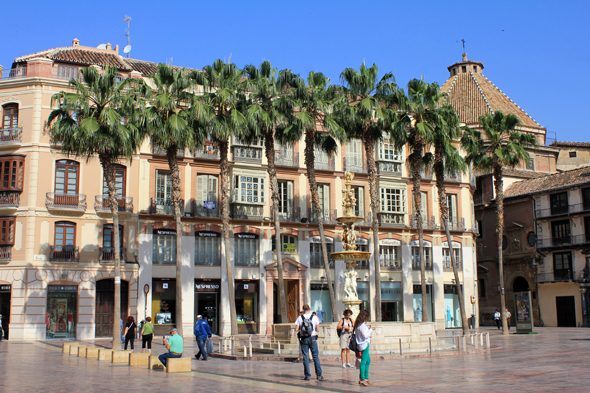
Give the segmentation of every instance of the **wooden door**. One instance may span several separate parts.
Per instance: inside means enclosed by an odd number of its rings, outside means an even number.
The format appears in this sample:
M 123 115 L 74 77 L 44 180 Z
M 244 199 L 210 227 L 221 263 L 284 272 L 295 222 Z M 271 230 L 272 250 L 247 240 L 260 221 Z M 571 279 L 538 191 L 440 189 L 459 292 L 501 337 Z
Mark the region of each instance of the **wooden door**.
M 287 285 L 287 303 L 288 319 L 289 323 L 294 323 L 298 316 L 298 289 L 299 285 L 298 281 L 286 281 Z
M 114 279 L 105 279 L 97 282 L 96 289 L 95 320 L 95 337 L 111 337 L 114 317 Z M 125 321 L 128 314 L 128 282 L 121 280 L 121 318 Z
M 557 323 L 558 327 L 576 327 L 575 299 L 574 296 L 557 296 L 556 299 L 557 319 Z

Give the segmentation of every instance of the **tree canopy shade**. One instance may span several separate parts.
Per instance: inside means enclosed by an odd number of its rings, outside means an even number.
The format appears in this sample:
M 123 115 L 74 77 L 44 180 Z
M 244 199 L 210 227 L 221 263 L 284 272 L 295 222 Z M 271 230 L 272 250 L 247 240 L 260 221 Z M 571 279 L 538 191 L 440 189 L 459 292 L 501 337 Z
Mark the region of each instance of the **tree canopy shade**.
M 81 80 L 73 79 L 68 83 L 72 91 L 62 91 L 52 96 L 52 107 L 57 107 L 48 117 L 51 139 L 61 145 L 62 153 L 88 159 L 98 156 L 103 169 L 109 192 L 109 204 L 113 218 L 115 274 L 114 314 L 113 327 L 113 349 L 120 346 L 120 290 L 121 264 L 118 211 L 118 199 L 114 174 L 114 164 L 122 160 L 131 159 L 146 136 L 142 123 L 139 109 L 143 104 L 132 88 L 139 81 L 130 79 L 118 82 L 116 67 L 106 67 L 101 74 L 94 66 L 80 70 Z
M 503 195 L 503 167 L 513 168 L 521 162 L 529 163 L 530 157 L 526 149 L 536 146 L 537 142 L 534 135 L 518 131 L 517 128 L 520 123 L 517 117 L 512 114 L 504 115 L 500 110 L 492 114 L 488 114 L 479 118 L 480 124 L 483 129 L 483 136 L 481 130 L 469 129 L 464 132 L 461 142 L 467 153 L 465 161 L 471 164 L 477 169 L 484 171 L 489 171 L 493 172 L 496 201 L 496 230 L 498 234 L 498 247 L 499 279 L 501 291 L 501 309 L 503 334 L 508 335 L 508 328 L 506 316 L 506 305 L 504 293 L 504 282 L 502 244 L 504 226 Z

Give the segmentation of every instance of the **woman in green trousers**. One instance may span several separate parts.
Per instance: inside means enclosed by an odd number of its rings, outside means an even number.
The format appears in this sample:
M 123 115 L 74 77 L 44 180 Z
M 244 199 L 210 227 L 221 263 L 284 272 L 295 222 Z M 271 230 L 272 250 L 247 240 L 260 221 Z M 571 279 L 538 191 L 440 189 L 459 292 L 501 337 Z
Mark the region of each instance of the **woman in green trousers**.
M 356 318 L 354 331 L 358 348 L 362 355 L 361 360 L 359 384 L 363 386 L 368 386 L 372 384 L 369 379 L 369 366 L 371 362 L 369 351 L 370 343 L 370 338 L 374 328 L 366 326 L 366 321 L 370 321 L 370 313 L 366 310 L 362 310 Z

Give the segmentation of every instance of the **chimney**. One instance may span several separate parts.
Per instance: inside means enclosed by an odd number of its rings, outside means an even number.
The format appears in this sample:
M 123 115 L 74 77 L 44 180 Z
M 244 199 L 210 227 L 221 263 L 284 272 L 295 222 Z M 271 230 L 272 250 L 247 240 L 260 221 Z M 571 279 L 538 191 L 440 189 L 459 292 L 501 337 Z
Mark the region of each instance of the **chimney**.
M 467 55 L 468 54 L 464 53 L 462 55 L 462 62 L 467 62 L 468 60 Z
M 119 50 L 119 45 L 117 44 L 114 49 L 114 51 L 117 55 Z
M 112 47 L 111 43 L 107 43 L 106 46 L 106 50 L 111 50 L 112 48 Z
M 75 47 L 79 46 L 80 41 L 76 38 L 75 38 L 72 43 L 72 46 Z

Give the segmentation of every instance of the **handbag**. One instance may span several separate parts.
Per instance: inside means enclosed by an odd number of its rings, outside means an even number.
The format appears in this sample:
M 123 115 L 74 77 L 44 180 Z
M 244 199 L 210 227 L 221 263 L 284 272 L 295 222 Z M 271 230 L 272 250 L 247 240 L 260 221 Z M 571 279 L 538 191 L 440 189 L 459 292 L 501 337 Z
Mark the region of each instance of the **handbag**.
M 358 345 L 356 341 L 356 334 L 352 332 L 351 337 L 349 344 L 349 349 L 355 353 L 355 354 L 359 352 Z

